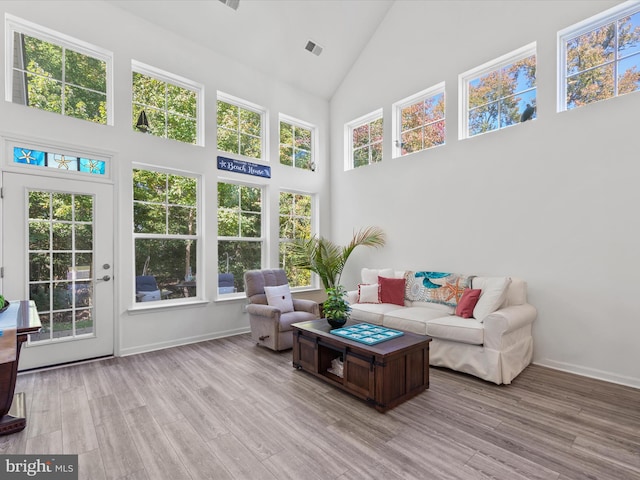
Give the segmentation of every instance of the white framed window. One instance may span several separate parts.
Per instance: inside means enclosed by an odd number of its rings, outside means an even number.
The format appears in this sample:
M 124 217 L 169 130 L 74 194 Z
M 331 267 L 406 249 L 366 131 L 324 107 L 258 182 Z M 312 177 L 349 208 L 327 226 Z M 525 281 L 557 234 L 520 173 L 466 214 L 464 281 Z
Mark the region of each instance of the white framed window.
M 132 125 L 134 130 L 191 144 L 204 145 L 204 120 L 202 115 L 204 98 L 204 86 L 200 84 L 179 76 L 133 60 L 132 65 Z
M 198 211 L 200 180 L 198 176 L 183 172 L 156 168 L 145 165 L 134 165 L 132 176 L 133 200 L 133 230 L 135 265 L 135 302 L 163 302 L 178 303 L 200 298 L 203 291 L 202 277 L 198 275 L 201 259 L 202 242 L 200 236 L 201 230 Z
M 223 180 L 218 182 L 218 206 L 217 210 L 218 230 L 218 295 L 225 295 L 245 292 L 243 278 L 245 270 L 262 269 L 266 245 L 263 209 L 264 187 L 259 185 L 250 184 L 232 181 Z
M 395 158 L 444 144 L 445 140 L 445 82 L 436 85 L 393 104 L 392 115 L 394 137 L 393 158 Z
M 640 90 L 640 4 L 636 1 L 629 1 L 563 30 L 558 33 L 558 111 L 565 111 L 591 103 Z
M 315 150 L 317 131 L 316 127 L 305 122 L 280 114 L 279 131 L 279 159 L 281 164 L 312 171 L 316 170 L 316 157 Z
M 113 125 L 113 53 L 72 37 L 32 23 L 9 14 L 5 14 L 5 97 L 7 101 L 101 124 Z
M 220 151 L 254 159 L 265 159 L 267 131 L 266 118 L 267 114 L 266 109 L 257 105 L 221 92 L 217 92 L 217 146 Z
M 295 267 L 293 260 L 293 242 L 300 240 L 308 240 L 313 236 L 314 214 L 314 196 L 310 194 L 282 190 L 279 195 L 279 267 L 285 270 L 291 288 L 313 286 L 314 280 L 310 271 Z
M 383 157 L 383 109 L 378 110 L 352 121 L 345 126 L 346 163 L 345 170 L 353 169 L 359 167 L 376 163 L 381 162 Z
M 459 138 L 463 139 L 504 128 L 536 118 L 537 101 L 536 74 L 536 42 L 532 43 L 459 75 Z

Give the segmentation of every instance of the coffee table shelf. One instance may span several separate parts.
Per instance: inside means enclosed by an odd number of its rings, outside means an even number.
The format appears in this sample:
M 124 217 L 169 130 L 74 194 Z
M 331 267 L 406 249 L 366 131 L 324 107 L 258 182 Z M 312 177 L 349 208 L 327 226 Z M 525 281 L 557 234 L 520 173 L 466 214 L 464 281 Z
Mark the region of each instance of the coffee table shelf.
M 324 319 L 293 324 L 293 366 L 317 377 L 362 399 L 383 413 L 427 389 L 429 385 L 429 347 L 430 337 L 406 333 L 402 336 L 373 345 L 362 344 L 330 333 L 331 328 Z M 334 359 L 340 357 L 343 361 L 343 378 L 328 371 Z

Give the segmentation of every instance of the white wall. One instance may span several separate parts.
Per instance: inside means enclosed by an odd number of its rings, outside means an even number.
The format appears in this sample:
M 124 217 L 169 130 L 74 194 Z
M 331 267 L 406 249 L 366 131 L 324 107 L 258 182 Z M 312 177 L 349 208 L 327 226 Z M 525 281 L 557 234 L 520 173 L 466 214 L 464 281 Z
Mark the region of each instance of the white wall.
M 388 233 L 388 245 L 379 251 L 359 250 L 349 262 L 343 278 L 348 287 L 355 287 L 361 266 L 371 266 L 516 276 L 528 281 L 530 302 L 538 308 L 539 316 L 534 326 L 534 363 L 640 387 L 640 301 L 638 276 L 640 235 L 638 208 L 640 204 L 637 113 L 640 109 L 640 92 L 562 113 L 556 113 L 556 32 L 619 3 L 614 1 L 510 1 L 397 1 L 331 101 L 332 231 L 336 241 L 347 242 L 355 228 L 376 224 Z M 465 140 L 458 141 L 457 74 L 537 40 L 538 64 L 538 120 Z M 391 103 L 446 80 L 447 145 L 398 159 L 391 159 Z M 344 172 L 344 123 L 383 106 L 384 110 L 385 139 L 383 163 Z
M 248 331 L 248 317 L 242 310 L 245 300 L 215 302 L 214 280 L 217 274 L 216 249 L 216 183 L 219 177 L 262 182 L 267 185 L 268 195 L 265 207 L 272 215 L 269 224 L 272 240 L 278 237 L 278 191 L 282 188 L 318 193 L 321 228 L 328 227 L 329 209 L 327 150 L 329 109 L 328 102 L 273 80 L 241 64 L 163 30 L 106 3 L 85 1 L 0 2 L 0 10 L 112 51 L 115 58 L 115 126 L 98 125 L 6 102 L 0 100 L 0 132 L 6 135 L 30 136 L 45 142 L 113 152 L 117 203 L 115 281 L 117 297 L 116 312 L 116 354 L 126 354 Z M 198 273 L 206 279 L 206 296 L 211 302 L 201 306 L 167 308 L 144 313 L 130 314 L 134 277 L 132 244 L 131 170 L 133 162 L 143 162 L 203 174 L 204 184 L 203 214 L 205 249 L 205 270 Z M 205 147 L 194 146 L 131 131 L 131 59 L 189 78 L 205 85 Z M 217 89 L 267 108 L 269 113 L 269 155 L 271 159 L 272 176 L 270 180 L 218 171 L 216 167 L 215 129 Z M 280 112 L 316 125 L 320 130 L 318 168 L 314 173 L 279 165 L 278 160 L 278 116 Z M 269 252 L 271 266 L 278 266 L 278 249 L 275 243 Z M 0 91 L 4 91 L 4 76 L 1 77 Z M 4 31 L 1 50 L 4 64 Z

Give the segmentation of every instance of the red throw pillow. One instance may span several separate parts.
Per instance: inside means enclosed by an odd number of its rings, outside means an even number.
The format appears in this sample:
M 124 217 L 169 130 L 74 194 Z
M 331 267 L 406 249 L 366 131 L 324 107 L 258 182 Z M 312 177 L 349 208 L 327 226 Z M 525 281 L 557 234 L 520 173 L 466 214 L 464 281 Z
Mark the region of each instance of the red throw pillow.
M 380 303 L 389 303 L 404 306 L 405 286 L 405 278 L 392 278 L 382 277 L 378 276 L 379 292 L 379 297 Z
M 470 318 L 473 316 L 473 312 L 474 308 L 478 301 L 482 290 L 480 289 L 473 289 L 465 288 L 458 304 L 455 312 L 457 316 L 464 318 Z

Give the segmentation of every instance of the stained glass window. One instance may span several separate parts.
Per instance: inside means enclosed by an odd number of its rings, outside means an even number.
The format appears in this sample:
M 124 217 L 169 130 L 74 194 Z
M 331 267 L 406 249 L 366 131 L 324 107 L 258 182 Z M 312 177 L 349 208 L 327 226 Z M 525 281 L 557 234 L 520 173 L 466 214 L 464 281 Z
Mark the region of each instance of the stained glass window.
M 56 153 L 40 151 L 32 149 L 20 147 L 14 147 L 14 152 L 13 159 L 14 163 L 32 165 L 42 167 L 54 168 L 63 170 L 74 171 L 99 175 L 105 175 L 106 165 L 105 161 L 67 155 Z

